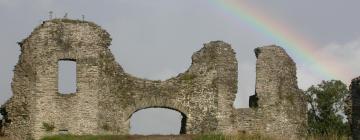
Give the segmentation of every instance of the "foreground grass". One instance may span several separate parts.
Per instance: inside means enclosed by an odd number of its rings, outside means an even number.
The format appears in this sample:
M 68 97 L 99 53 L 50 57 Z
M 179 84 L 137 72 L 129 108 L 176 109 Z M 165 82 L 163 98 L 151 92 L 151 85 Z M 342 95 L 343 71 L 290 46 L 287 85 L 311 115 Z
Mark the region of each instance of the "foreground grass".
M 58 135 L 56 136 L 51 136 L 40 139 L 43 140 L 126 140 L 127 138 L 126 136 L 104 135 L 95 135 L 97 136 L 89 135 L 82 136 L 68 135 Z
M 196 135 L 185 137 L 185 135 L 182 135 L 184 140 L 276 140 L 271 138 L 266 138 L 259 135 L 238 135 L 228 136 L 220 134 L 206 134 L 202 135 Z M 51 136 L 43 138 L 42 140 L 120 140 L 135 139 L 131 136 L 105 136 L 107 135 L 101 136 L 96 136 L 88 135 L 84 136 L 64 135 L 60 135 L 56 136 Z M 149 140 L 157 136 L 146 136 L 146 139 Z M 169 136 L 169 139 L 172 139 L 173 136 Z
M 252 135 L 248 134 L 229 135 L 217 134 L 210 134 L 206 135 L 201 135 L 194 138 L 194 140 L 276 140 L 272 138 L 271 137 L 267 137 L 256 134 Z
M 308 140 L 349 140 L 350 137 L 348 136 L 342 136 L 334 135 L 330 135 L 328 136 L 309 136 L 305 139 Z
M 268 137 L 255 134 L 254 135 L 246 134 L 232 135 L 212 134 L 204 134 L 202 135 L 191 135 L 193 136 L 187 135 L 180 135 L 183 136 L 190 136 L 188 137 L 181 138 L 181 140 L 280 140 Z M 57 136 L 52 136 L 43 138 L 42 140 L 124 140 L 133 139 L 135 140 L 137 136 L 123 136 L 115 135 L 117 136 L 109 135 L 95 135 L 97 136 L 89 135 L 82 136 L 66 135 L 59 135 Z M 311 136 L 304 138 L 307 140 L 348 140 L 348 137 L 344 136 L 337 136 L 333 135 L 335 136 Z M 152 140 L 152 138 L 157 136 L 146 136 L 146 140 Z M 168 135 L 169 139 L 173 139 L 174 136 L 169 136 Z M 282 138 L 284 139 L 279 139 L 282 140 L 287 140 L 287 138 Z

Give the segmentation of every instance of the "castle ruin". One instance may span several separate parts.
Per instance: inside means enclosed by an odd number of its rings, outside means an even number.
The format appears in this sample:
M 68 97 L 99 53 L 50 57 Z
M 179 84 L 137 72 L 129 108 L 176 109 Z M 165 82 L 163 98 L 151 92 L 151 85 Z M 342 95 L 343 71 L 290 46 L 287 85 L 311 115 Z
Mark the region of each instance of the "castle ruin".
M 64 19 L 54 19 L 45 22 L 36 28 L 29 37 L 20 42 L 21 52 L 18 63 L 15 67 L 12 85 L 13 96 L 1 108 L 1 113 L 4 117 L 2 121 L 1 130 L 5 135 L 17 140 L 38 139 L 44 136 L 53 135 L 64 133 L 79 135 L 90 134 L 94 135 L 101 134 L 121 135 L 129 133 L 129 120 L 132 114 L 139 110 L 152 107 L 158 107 L 172 109 L 180 112 L 183 116 L 181 134 L 194 134 L 214 132 L 227 133 L 257 133 L 294 140 L 298 139 L 305 134 L 306 118 L 306 105 L 302 91 L 298 88 L 296 74 L 296 67 L 293 61 L 281 47 L 275 46 L 267 46 L 254 49 L 257 58 L 256 67 L 256 94 L 250 97 L 250 108 L 234 109 L 233 104 L 237 90 L 238 65 L 233 48 L 228 44 L 221 41 L 214 41 L 204 44 L 203 48 L 193 54 L 192 63 L 187 71 L 165 81 L 155 81 L 138 78 L 126 73 L 116 61 L 108 48 L 111 42 L 110 35 L 94 23 L 83 21 Z M 59 94 L 58 89 L 58 61 L 71 61 L 76 62 L 76 92 L 71 94 Z
M 353 140 L 360 140 L 360 77 L 358 77 L 353 79 L 350 85 L 350 95 L 347 99 L 346 102 L 347 100 L 346 112 L 345 112 L 348 117 L 348 119 L 351 129 Z

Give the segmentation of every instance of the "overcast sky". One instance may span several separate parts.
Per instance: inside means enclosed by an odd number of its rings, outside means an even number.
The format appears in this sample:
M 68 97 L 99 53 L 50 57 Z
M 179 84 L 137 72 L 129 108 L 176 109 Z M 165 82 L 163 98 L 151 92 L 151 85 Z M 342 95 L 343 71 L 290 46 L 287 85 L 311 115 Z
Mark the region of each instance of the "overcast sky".
M 255 56 L 252 49 L 265 45 L 278 44 L 272 38 L 235 17 L 226 14 L 223 9 L 208 0 L 110 0 L 103 1 L 89 0 L 0 0 L 0 14 L 1 20 L 0 25 L 0 104 L 4 103 L 12 95 L 10 85 L 14 67 L 18 60 L 19 52 L 19 46 L 15 43 L 27 37 L 37 25 L 48 18 L 49 11 L 54 11 L 55 17 L 63 17 L 67 12 L 69 18 L 81 19 L 81 15 L 85 15 L 85 19 L 97 23 L 109 32 L 113 40 L 110 48 L 116 59 L 125 70 L 125 71 L 138 77 L 156 80 L 164 80 L 185 71 L 191 65 L 191 55 L 202 47 L 203 43 L 213 40 L 222 40 L 232 45 L 236 52 L 239 65 L 239 88 L 234 107 L 247 107 L 248 101 L 248 96 L 254 94 L 255 80 Z M 262 11 L 268 17 L 281 24 L 286 24 L 297 34 L 312 41 L 316 46 L 315 50 L 325 54 L 348 68 L 346 76 L 339 79 L 348 84 L 353 77 L 360 76 L 360 20 L 359 16 L 360 10 L 360 1 L 356 0 L 339 1 L 335 0 L 285 0 L 252 0 L 245 2 L 257 11 Z M 157 133 L 179 133 L 180 114 L 172 111 L 164 111 L 160 109 L 142 110 L 134 114 L 131 121 L 132 127 L 131 132 L 144 134 Z M 299 60 L 295 59 L 298 67 L 298 80 L 300 88 L 304 89 L 325 79 L 318 78 L 318 73 L 309 73 L 309 68 L 314 67 Z M 289 54 L 294 58 L 296 54 Z

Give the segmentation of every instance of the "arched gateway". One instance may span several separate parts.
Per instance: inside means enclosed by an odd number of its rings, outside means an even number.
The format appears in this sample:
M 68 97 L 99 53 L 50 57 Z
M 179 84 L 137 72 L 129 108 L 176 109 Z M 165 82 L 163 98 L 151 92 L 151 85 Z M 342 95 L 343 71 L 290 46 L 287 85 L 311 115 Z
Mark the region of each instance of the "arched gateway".
M 163 109 L 160 111 L 164 111 L 162 112 L 163 114 L 165 109 L 167 112 L 165 113 L 171 113 L 173 116 L 176 111 L 176 114 L 180 114 L 181 119 L 179 120 L 180 124 L 179 131 L 176 132 L 176 129 L 174 134 L 186 134 L 186 128 L 187 118 L 186 114 L 178 110 L 171 108 L 165 107 L 153 106 L 155 107 L 151 107 L 140 109 L 134 112 L 129 118 L 129 120 L 139 111 L 141 111 L 149 109 Z M 144 133 L 153 134 L 160 134 L 158 133 L 160 132 L 156 133 L 150 132 L 152 133 L 146 132 Z M 149 118 L 150 119 L 146 121 L 149 122 L 154 118 Z M 151 127 L 151 130 L 156 130 L 156 128 Z M 134 132 L 134 128 L 131 127 L 131 126 L 130 124 L 130 130 L 131 128 Z M 157 110 L 155 111 L 159 113 L 160 110 Z M 170 128 L 170 129 L 174 129 L 174 126 Z M 161 132 L 160 133 L 162 135 L 165 133 Z M 161 128 L 164 130 L 166 130 L 167 129 Z M 137 127 L 140 128 L 144 128 L 142 127 Z M 157 116 L 161 116 L 163 115 L 159 115 Z M 161 119 L 163 118 L 159 118 L 157 119 Z M 141 124 L 141 126 L 145 126 L 143 125 Z M 167 116 L 165 117 L 170 117 L 168 116 Z M 131 121 L 136 121 L 134 120 L 133 120 Z M 170 127 L 166 128 L 169 129 L 169 128 Z M 131 130 L 130 133 L 131 135 Z
M 56 19 L 46 21 L 34 30 L 31 35 L 20 43 L 21 53 L 18 63 L 15 68 L 12 85 L 13 97 L 2 107 L 1 111 L 4 115 L 2 131 L 7 135 L 15 139 L 38 139 L 47 135 L 55 135 L 61 133 L 66 133 L 78 135 L 89 134 L 129 134 L 129 116 L 137 110 L 150 107 L 163 107 L 177 110 L 186 116 L 186 125 L 183 132 L 187 134 L 193 134 L 213 132 L 229 133 L 246 132 L 285 137 L 289 139 L 296 139 L 303 134 L 303 127 L 306 122 L 306 106 L 302 98 L 302 94 L 297 85 L 295 64 L 282 48 L 275 46 L 260 47 L 255 50 L 257 59 L 256 94 L 250 98 L 252 108 L 242 109 L 234 109 L 233 104 L 237 90 L 237 63 L 233 49 L 227 43 L 220 41 L 214 41 L 204 44 L 203 48 L 192 55 L 192 63 L 187 71 L 165 81 L 153 81 L 134 77 L 124 72 L 122 68 L 115 60 L 108 47 L 111 41 L 109 34 L 98 26 L 90 22 L 65 19 Z M 76 62 L 76 92 L 71 94 L 60 94 L 58 90 L 58 62 L 62 60 L 70 60 Z

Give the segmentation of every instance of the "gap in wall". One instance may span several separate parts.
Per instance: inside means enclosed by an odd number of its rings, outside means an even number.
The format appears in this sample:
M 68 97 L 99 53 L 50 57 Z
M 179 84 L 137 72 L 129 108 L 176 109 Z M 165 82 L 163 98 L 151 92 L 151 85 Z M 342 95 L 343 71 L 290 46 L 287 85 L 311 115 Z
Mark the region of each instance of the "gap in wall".
M 77 89 L 77 84 L 76 86 L 77 81 L 76 66 L 76 61 L 74 60 L 59 60 L 58 63 L 58 92 L 61 94 L 67 94 L 76 93 Z
M 181 130 L 182 125 L 186 125 L 182 123 L 183 115 L 179 112 L 171 109 L 161 108 L 145 108 L 147 109 L 142 109 L 133 113 L 130 119 L 130 134 L 149 135 L 179 135 Z

